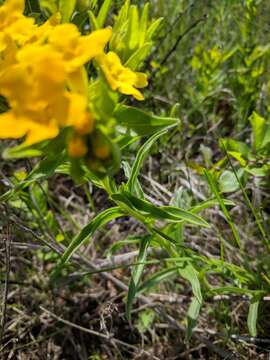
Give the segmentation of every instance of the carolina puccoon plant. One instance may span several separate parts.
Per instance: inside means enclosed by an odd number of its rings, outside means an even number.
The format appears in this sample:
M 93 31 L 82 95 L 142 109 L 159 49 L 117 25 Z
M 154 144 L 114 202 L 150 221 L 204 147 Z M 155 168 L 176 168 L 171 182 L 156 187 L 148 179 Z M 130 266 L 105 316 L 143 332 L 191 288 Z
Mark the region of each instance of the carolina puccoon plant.
M 143 89 L 150 98 L 147 88 L 149 75 L 142 72 L 143 64 L 152 50 L 155 34 L 163 19 L 149 20 L 149 3 L 140 8 L 127 0 L 114 18 L 110 16 L 112 0 L 105 0 L 97 13 L 94 1 L 28 1 L 25 8 L 24 0 L 5 0 L 0 7 L 0 138 L 7 141 L 2 155 L 4 159 L 24 159 L 30 157 L 37 159 L 33 169 L 7 186 L 0 196 L 0 202 L 13 202 L 17 199 L 26 204 L 35 184 L 46 180 L 56 173 L 70 177 L 80 183 L 91 183 L 105 191 L 113 205 L 97 215 L 70 240 L 63 235 L 61 241 L 65 249 L 56 266 L 53 276 L 58 276 L 80 246 L 90 240 L 94 232 L 114 219 L 129 216 L 134 218 L 144 226 L 145 234 L 137 241 L 139 253 L 135 264 L 132 268 L 126 304 L 126 317 L 130 318 L 133 301 L 136 296 L 172 276 L 180 276 L 190 283 L 193 295 L 188 312 L 187 326 L 190 333 L 199 314 L 204 295 L 225 293 L 231 291 L 252 296 L 254 300 L 251 307 L 251 315 L 257 312 L 258 299 L 265 293 L 261 289 L 250 290 L 256 282 L 255 275 L 237 266 L 218 259 L 212 259 L 202 256 L 186 245 L 183 239 L 183 230 L 186 226 L 209 227 L 209 225 L 198 213 L 214 205 L 231 206 L 232 202 L 225 200 L 215 190 L 211 173 L 205 173 L 216 197 L 183 208 L 177 200 L 168 205 L 158 206 L 148 200 L 139 179 L 141 168 L 152 146 L 164 135 L 181 129 L 179 120 L 172 116 L 174 108 L 168 117 L 154 115 L 137 106 L 144 98 Z M 150 245 L 164 250 L 169 257 L 162 260 L 162 270 L 145 280 L 144 268 L 147 264 L 148 249 Z M 207 273 L 229 274 L 232 286 L 212 287 L 207 280 Z M 122 161 L 122 155 L 136 149 L 135 162 Z M 126 180 L 119 185 L 114 176 L 122 168 Z M 15 145 L 10 139 L 19 139 L 20 143 Z M 111 26 L 105 26 L 109 17 Z M 256 332 L 253 321 L 250 327 Z

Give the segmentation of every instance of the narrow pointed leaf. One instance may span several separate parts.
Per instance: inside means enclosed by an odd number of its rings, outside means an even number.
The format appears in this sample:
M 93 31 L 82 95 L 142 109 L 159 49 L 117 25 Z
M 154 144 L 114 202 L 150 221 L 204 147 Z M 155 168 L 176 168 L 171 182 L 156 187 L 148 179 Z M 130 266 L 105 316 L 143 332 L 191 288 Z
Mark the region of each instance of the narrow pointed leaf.
M 132 192 L 134 188 L 134 185 L 138 176 L 139 171 L 145 159 L 148 154 L 151 147 L 157 140 L 157 139 L 163 135 L 168 131 L 166 130 L 162 130 L 155 134 L 150 137 L 143 145 L 140 149 L 137 155 L 131 170 L 131 174 L 129 179 L 127 185 L 130 191 Z
M 187 320 L 188 324 L 187 329 L 187 338 L 188 340 L 191 338 L 193 329 L 196 325 L 198 317 L 200 312 L 201 306 L 201 304 L 196 297 L 193 297 L 187 313 Z
M 249 332 L 251 336 L 256 337 L 257 335 L 257 322 L 258 314 L 259 300 L 255 297 L 253 298 L 249 306 L 248 318 L 247 321 Z
M 114 207 L 112 208 L 107 209 L 98 215 L 88 224 L 80 231 L 78 235 L 75 236 L 65 251 L 61 259 L 61 264 L 65 264 L 68 260 L 77 249 L 91 236 L 92 236 L 95 231 L 110 221 L 119 217 L 125 216 L 119 207 Z
M 112 0 L 105 0 L 102 5 L 100 9 L 99 13 L 97 17 L 97 22 L 99 26 L 99 28 L 101 28 L 103 27 L 109 12 L 111 6 Z
M 177 273 L 178 268 L 177 267 L 173 267 L 173 268 L 166 269 L 154 274 L 154 275 L 141 284 L 139 288 L 138 287 L 138 292 L 142 293 L 143 292 L 148 290 L 156 286 L 163 281 L 167 280 L 168 279 Z
M 200 282 L 199 280 L 197 271 L 195 269 L 192 264 L 188 263 L 187 263 L 185 267 L 181 268 L 178 269 L 180 276 L 189 281 L 192 287 L 192 291 L 194 295 L 200 304 L 202 303 L 202 298 Z
M 150 238 L 148 237 L 142 240 L 140 244 L 139 254 L 137 258 L 138 265 L 136 265 L 132 273 L 132 274 L 129 286 L 127 299 L 126 308 L 126 315 L 129 320 L 131 316 L 132 305 L 135 297 L 138 291 L 138 285 L 140 281 L 143 271 L 145 265 L 144 263 L 146 259 L 147 255 L 147 250 L 150 243 Z
M 75 9 L 76 4 L 76 0 L 59 0 L 59 10 L 62 18 L 62 22 L 69 22 L 70 18 L 71 18 L 73 13 Z

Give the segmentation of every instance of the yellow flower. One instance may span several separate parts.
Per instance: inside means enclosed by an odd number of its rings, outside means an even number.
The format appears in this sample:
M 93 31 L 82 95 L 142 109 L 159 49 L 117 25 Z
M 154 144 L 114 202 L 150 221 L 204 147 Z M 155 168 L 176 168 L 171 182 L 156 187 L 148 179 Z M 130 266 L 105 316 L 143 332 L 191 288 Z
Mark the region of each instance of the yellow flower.
M 5 50 L 8 42 L 8 38 L 13 39 L 18 45 L 22 45 L 29 37 L 32 33 L 35 28 L 34 19 L 25 17 L 23 14 L 24 6 L 24 0 L 6 0 L 4 4 L 0 8 L 0 51 Z
M 62 24 L 55 27 L 51 32 L 49 36 L 49 42 L 55 49 L 61 53 L 65 62 L 66 66 L 67 72 L 71 73 L 75 71 L 83 65 L 95 57 L 103 52 L 105 46 L 109 40 L 112 32 L 111 28 L 108 28 L 95 31 L 90 34 L 85 36 L 81 36 L 80 32 L 74 24 Z
M 23 15 L 24 5 L 24 0 L 6 0 L 4 4 L 0 8 L 0 73 L 6 70 L 9 66 L 13 65 L 16 61 L 16 55 L 19 47 L 24 45 L 31 35 L 36 28 L 34 24 L 34 19 L 27 18 Z
M 11 108 L 9 111 L 0 115 L 0 138 L 18 138 L 26 135 L 26 144 L 32 144 L 47 139 L 53 138 L 58 135 L 59 129 L 55 117 L 50 116 L 51 105 L 49 100 L 41 96 L 41 82 L 38 81 L 36 74 L 30 74 L 31 68 L 27 69 L 24 65 L 20 65 L 16 64 L 3 74 L 0 77 L 0 93 L 6 97 Z
M 23 116 L 19 116 L 11 110 L 7 112 L 0 115 L 0 138 L 4 139 L 13 138 L 19 138 L 26 135 L 27 137 L 25 143 L 29 145 L 48 139 L 56 137 L 58 135 L 59 131 L 58 127 L 54 121 L 52 120 L 49 122 L 44 123 L 40 122 L 40 123 Z
M 0 95 L 5 97 L 9 105 L 10 110 L 0 115 L 0 138 L 16 138 L 25 137 L 25 143 L 29 145 L 45 140 L 55 138 L 63 127 L 73 127 L 73 137 L 68 148 L 69 153 L 74 157 L 83 156 L 87 151 L 84 135 L 91 133 L 94 127 L 94 120 L 88 108 L 88 99 L 87 95 L 88 81 L 87 74 L 84 68 L 84 64 L 95 57 L 103 53 L 105 47 L 111 36 L 111 28 L 96 31 L 86 36 L 82 36 L 76 26 L 72 24 L 59 24 L 60 19 L 58 14 L 53 15 L 47 22 L 40 26 L 34 25 L 34 19 L 28 18 L 23 15 L 24 5 L 24 0 L 8 0 L 0 8 Z
M 122 93 L 128 95 L 132 95 L 138 100 L 143 100 L 144 98 L 141 92 L 135 88 L 142 88 L 148 86 L 147 78 L 145 74 L 140 72 L 134 72 L 128 68 L 123 66 L 120 59 L 117 54 L 113 52 L 108 52 L 110 53 L 99 55 L 97 58 L 98 63 L 102 70 L 109 84 L 113 90 L 117 90 Z
M 39 26 L 35 28 L 35 30 L 31 35 L 28 40 L 28 43 L 37 43 L 41 44 L 45 42 L 48 38 L 51 31 L 57 26 L 61 23 L 61 17 L 60 13 L 56 13 L 50 17 L 46 22 Z
M 87 75 L 83 66 L 85 64 L 92 59 L 103 52 L 105 46 L 110 39 L 112 32 L 111 28 L 108 28 L 95 31 L 88 35 L 82 37 L 77 27 L 73 24 L 65 23 L 67 24 L 62 24 L 55 27 L 50 30 L 48 40 L 52 47 L 62 55 L 65 65 L 66 70 L 68 73 L 68 85 L 72 91 L 78 92 L 87 96 L 87 90 L 88 86 Z
M 18 62 L 0 75 L 0 94 L 6 97 L 11 108 L 9 112 L 0 115 L 0 138 L 18 138 L 26 135 L 26 144 L 31 144 L 56 137 L 58 135 L 60 128 L 70 126 L 79 134 L 86 134 L 91 132 L 93 128 L 93 119 L 87 108 L 87 97 L 82 94 L 69 92 L 66 87 L 67 81 L 67 73 L 62 55 L 48 44 L 41 45 L 33 43 L 25 46 L 17 52 L 17 57 Z

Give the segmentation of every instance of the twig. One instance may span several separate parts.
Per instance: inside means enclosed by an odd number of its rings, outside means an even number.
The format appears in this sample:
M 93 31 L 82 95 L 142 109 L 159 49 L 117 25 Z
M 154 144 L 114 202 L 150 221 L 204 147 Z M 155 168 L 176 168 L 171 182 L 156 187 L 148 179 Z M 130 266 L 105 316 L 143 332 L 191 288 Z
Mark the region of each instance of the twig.
M 178 13 L 173 22 L 166 28 L 166 32 L 164 36 L 160 38 L 158 42 L 158 46 L 156 46 L 148 57 L 145 62 L 146 64 L 146 68 L 148 68 L 151 61 L 155 55 L 157 51 L 163 44 L 166 40 L 169 35 L 171 35 L 172 32 L 175 27 L 182 17 L 187 11 L 188 10 L 194 6 L 194 2 L 190 4 L 189 4 L 185 10 L 184 8 L 184 11 Z
M 109 335 L 104 334 L 91 329 L 86 328 L 74 323 L 64 319 L 45 308 L 41 306 L 40 307 L 41 311 L 42 310 L 58 321 L 63 323 L 71 327 L 75 328 L 79 330 L 95 336 L 100 337 L 110 342 L 114 342 L 114 343 L 125 347 L 130 349 L 134 351 L 140 351 L 136 346 L 126 343 Z M 149 356 L 153 359 L 158 360 L 160 359 L 158 358 L 144 350 L 141 350 L 144 353 Z
M 253 343 L 270 344 L 270 338 L 262 338 L 258 337 L 244 336 L 233 334 L 232 336 L 231 334 L 231 339 L 235 340 L 236 341 L 249 343 Z
M 142 303 L 152 307 L 156 313 L 168 322 L 172 328 L 179 330 L 182 332 L 186 331 L 185 327 L 179 324 L 173 317 L 168 314 L 159 306 L 154 306 L 151 300 L 146 297 L 142 295 L 138 295 L 138 298 Z M 209 349 L 216 353 L 222 358 L 228 360 L 233 360 L 237 358 L 234 354 L 223 349 L 214 344 L 206 338 L 198 333 L 194 332 L 193 336 L 200 342 L 205 344 Z M 77 253 L 71 257 L 71 260 L 78 262 L 85 267 L 92 271 L 99 272 L 99 266 L 95 265 L 93 261 L 88 260 L 86 257 L 79 253 Z M 128 286 L 121 281 L 110 273 L 106 272 L 100 272 L 100 275 L 106 280 L 111 282 L 121 290 L 128 291 Z M 64 252 L 65 248 L 60 244 L 57 246 L 47 243 L 50 247 L 54 249 L 60 255 Z M 44 239 L 40 238 L 35 232 L 25 226 L 24 229 L 28 231 L 38 239 L 44 242 Z M 108 337 L 105 338 L 109 341 Z M 18 223 L 15 224 L 18 225 Z
M 204 15 L 191 24 L 184 32 L 179 35 L 171 49 L 168 52 L 164 57 L 160 64 L 161 66 L 164 65 L 171 56 L 176 50 L 181 40 L 192 30 L 201 22 L 206 20 L 207 16 L 205 13 Z
M 182 333 L 186 331 L 185 327 L 181 325 L 171 316 L 164 311 L 161 307 L 157 306 L 153 306 L 152 301 L 140 294 L 137 298 L 145 304 L 153 307 L 154 311 L 169 323 L 171 327 L 181 331 Z M 223 349 L 214 344 L 205 337 L 194 332 L 193 336 L 199 341 L 207 346 L 211 350 L 216 353 L 222 358 L 228 360 L 233 360 L 237 358 L 234 354 Z M 125 291 L 128 291 L 128 286 L 121 281 L 115 277 L 110 273 L 101 273 L 101 277 L 102 276 L 116 285 L 116 286 Z M 86 257 L 81 256 L 81 258 L 85 264 L 91 267 L 91 268 L 95 267 L 92 262 L 85 258 Z
M 3 294 L 2 307 L 1 327 L 0 334 L 0 343 L 2 343 L 4 332 L 6 320 L 7 301 L 8 295 L 9 276 L 10 272 L 10 226 L 8 222 L 7 226 L 7 230 L 6 237 L 4 240 L 5 252 L 5 263 L 6 267 L 5 278 Z

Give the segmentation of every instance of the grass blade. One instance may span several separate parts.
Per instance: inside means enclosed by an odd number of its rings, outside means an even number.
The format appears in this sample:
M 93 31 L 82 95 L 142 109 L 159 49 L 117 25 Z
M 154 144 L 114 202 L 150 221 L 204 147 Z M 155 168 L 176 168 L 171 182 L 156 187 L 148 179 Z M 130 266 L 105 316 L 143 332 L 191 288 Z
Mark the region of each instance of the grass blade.
M 126 307 L 126 313 L 127 319 L 131 319 L 131 314 L 132 304 L 136 295 L 138 291 L 138 285 L 142 275 L 145 264 L 144 263 L 146 259 L 147 255 L 147 249 L 150 243 L 150 237 L 146 237 L 141 241 L 140 245 L 139 254 L 137 259 L 137 262 L 141 264 L 136 265 L 132 273 L 131 279 L 129 285 L 127 300 Z

